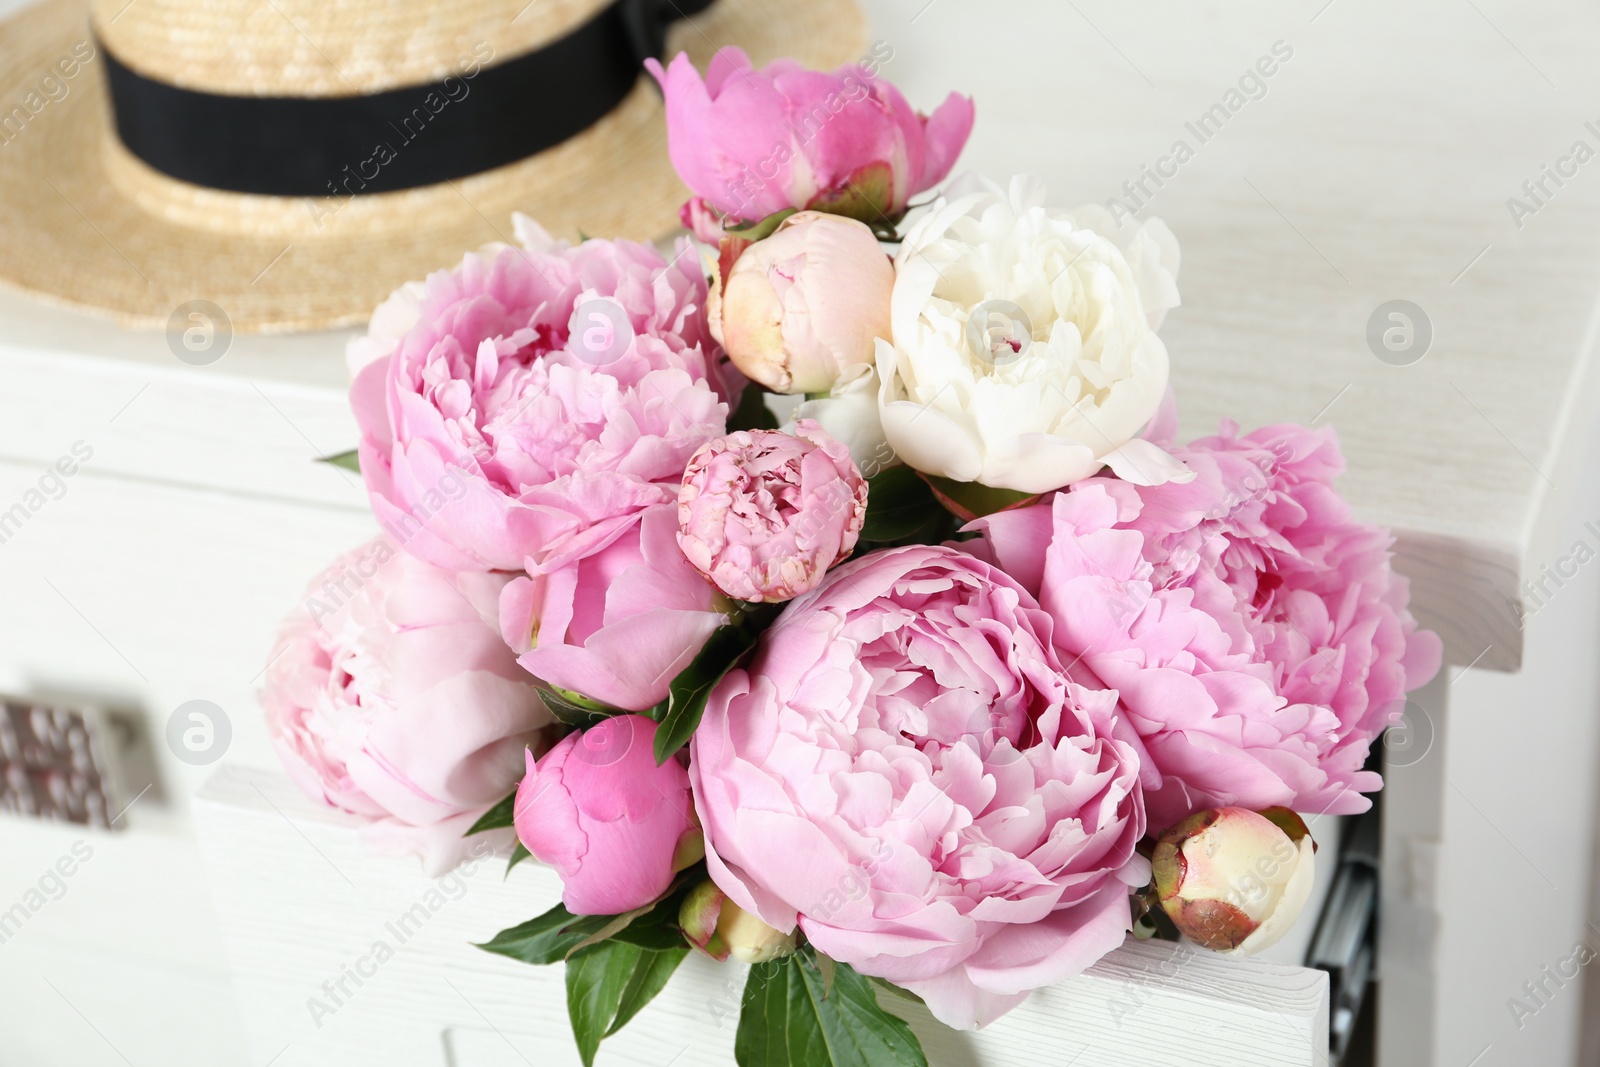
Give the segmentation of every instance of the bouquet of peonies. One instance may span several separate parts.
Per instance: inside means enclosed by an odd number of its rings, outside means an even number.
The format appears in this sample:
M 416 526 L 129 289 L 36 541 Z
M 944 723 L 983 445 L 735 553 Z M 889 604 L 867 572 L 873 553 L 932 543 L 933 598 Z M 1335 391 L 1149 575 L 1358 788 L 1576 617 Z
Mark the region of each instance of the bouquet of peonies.
M 1178 244 L 1160 221 L 1114 223 L 1105 210 L 1051 211 L 1036 181 L 959 181 L 914 209 L 909 201 L 944 181 L 972 128 L 972 102 L 954 94 L 929 118 L 862 66 L 823 74 L 723 50 L 703 79 L 685 56 L 651 68 L 665 93 L 671 159 L 694 194 L 683 220 L 714 254 L 681 239 L 669 256 L 628 241 L 559 242 L 519 217 L 516 246 L 492 246 L 393 295 L 350 351 L 361 470 L 384 535 L 336 563 L 286 629 L 264 700 L 287 767 L 311 793 L 368 819 L 370 833 L 445 870 L 462 858 L 464 833 L 493 833 L 560 872 L 563 902 L 481 947 L 532 964 L 566 963 L 573 1027 L 584 1060 L 658 992 L 689 950 L 750 965 L 736 1042 L 741 1065 L 925 1064 L 911 1029 L 877 1003 L 879 986 L 919 998 L 949 1026 L 979 1027 L 1116 948 L 1131 930 L 1248 954 L 1279 939 L 1310 892 L 1314 846 L 1298 813 L 1355 813 L 1380 785 L 1368 748 L 1441 661 L 1437 637 L 1417 630 L 1383 530 L 1355 522 L 1333 484 L 1343 465 L 1333 433 L 1287 424 L 1177 444 L 1160 320 L 1177 301 Z

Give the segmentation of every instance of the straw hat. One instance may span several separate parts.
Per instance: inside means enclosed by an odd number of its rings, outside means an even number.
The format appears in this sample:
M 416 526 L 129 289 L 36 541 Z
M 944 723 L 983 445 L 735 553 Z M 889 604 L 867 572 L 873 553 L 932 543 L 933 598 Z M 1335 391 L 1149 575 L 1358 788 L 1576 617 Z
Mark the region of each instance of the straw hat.
M 149 165 L 118 138 L 107 97 L 108 74 L 168 94 L 173 87 L 209 98 L 312 97 L 319 107 L 399 89 L 463 83 L 523 57 L 534 62 L 616 11 L 661 7 L 670 15 L 700 6 L 688 0 L 394 0 L 88 0 L 49 0 L 0 24 L 0 283 L 65 305 L 110 315 L 128 327 L 161 328 L 187 302 L 207 299 L 222 308 L 236 331 L 307 330 L 359 323 L 400 283 L 456 261 L 464 251 L 509 237 L 512 211 L 530 213 L 555 234 L 657 238 L 677 227 L 676 210 L 688 195 L 669 165 L 660 97 L 648 77 L 640 77 L 599 120 L 550 148 L 488 169 L 391 191 L 362 191 L 330 174 L 323 195 L 264 195 L 193 184 Z M 758 65 L 783 54 L 829 70 L 859 57 L 866 43 L 865 20 L 853 0 L 717 0 L 668 26 L 666 55 L 685 49 L 703 69 L 718 46 L 739 45 Z M 208 128 L 165 130 L 167 152 L 193 152 L 197 167 L 243 170 L 244 185 L 253 180 L 249 162 L 206 153 Z M 581 102 L 563 98 L 526 101 L 529 120 L 558 119 Z M 236 144 L 240 123 L 224 120 L 210 126 L 221 139 Z M 428 146 L 421 137 L 401 153 L 423 158 Z

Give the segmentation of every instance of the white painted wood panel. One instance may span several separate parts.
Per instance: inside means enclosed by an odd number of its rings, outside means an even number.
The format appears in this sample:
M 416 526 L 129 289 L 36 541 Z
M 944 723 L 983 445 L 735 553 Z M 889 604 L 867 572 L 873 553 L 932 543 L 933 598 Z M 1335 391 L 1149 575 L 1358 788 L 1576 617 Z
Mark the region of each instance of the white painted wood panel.
M 1600 937 L 1590 907 L 1597 811 L 1596 784 L 1600 729 L 1600 572 L 1592 562 L 1585 564 L 1526 621 L 1527 656 L 1518 674 L 1473 671 L 1455 675 L 1447 694 L 1442 836 L 1433 889 L 1444 913 L 1437 948 L 1440 1004 L 1436 1063 L 1466 1063 L 1481 1055 L 1478 1067 L 1587 1063 L 1577 1058 L 1579 1026 L 1600 1023 L 1584 1013 L 1581 984 L 1597 980 L 1592 960 L 1600 951 Z M 1584 449 L 1590 476 L 1559 519 L 1560 547 L 1538 562 L 1553 566 L 1581 540 L 1600 550 L 1600 539 L 1591 529 L 1600 519 L 1600 444 L 1591 425 Z M 1571 959 L 1581 945 L 1592 955 Z M 1514 1013 L 1513 998 L 1525 1007 Z
M 163 484 L 202 487 L 232 494 L 279 498 L 312 505 L 364 508 L 367 500 L 359 476 L 314 460 L 355 447 L 358 433 L 345 399 L 342 334 L 283 338 L 241 337 L 217 364 L 193 368 L 174 358 L 162 334 L 126 334 L 91 320 L 73 319 L 51 334 L 40 320 L 61 317 L 10 294 L 0 294 L 0 319 L 11 328 L 0 335 L 0 359 L 7 387 L 0 391 L 0 457 L 44 468 L 81 440 L 94 451 L 85 468 L 98 473 Z
M 1520 673 L 1454 669 L 1414 697 L 1407 718 L 1407 744 L 1390 749 L 1386 785 L 1383 924 L 1380 946 L 1380 1064 L 1475 1064 L 1479 1067 L 1593 1063 L 1577 1055 L 1580 1030 L 1598 1025 L 1584 1010 L 1584 987 L 1600 989 L 1584 958 L 1572 959 L 1580 945 L 1600 954 L 1600 932 L 1592 906 L 1600 684 L 1600 575 L 1574 546 L 1600 551 L 1600 480 L 1589 474 L 1559 518 L 1560 549 L 1542 562 L 1567 574 L 1526 620 L 1527 656 Z M 1600 449 L 1593 432 L 1579 453 L 1593 466 Z
M 18 609 L 0 614 L 0 644 L 5 656 L 4 684 L 11 692 L 76 692 L 145 707 L 157 738 L 172 710 L 188 699 L 208 699 L 224 707 L 234 727 L 233 756 L 262 765 L 275 764 L 254 695 L 280 621 L 296 605 L 308 580 L 337 554 L 377 532 L 371 516 L 355 510 L 289 506 L 284 503 L 105 477 L 87 469 L 67 481 L 66 494 L 47 503 L 0 548 L 0 601 Z M 182 803 L 205 774 L 178 761 L 159 746 L 167 790 Z M 0 461 L 0 508 L 19 498 L 38 478 L 32 469 Z
M 294 605 L 306 581 L 337 552 L 372 533 L 371 517 L 358 510 L 307 506 L 100 475 L 92 461 L 0 547 L 0 689 L 10 694 L 64 694 L 142 713 L 158 759 L 159 781 L 106 833 L 0 814 L 0 912 L 7 912 L 33 889 L 48 902 L 0 942 L 0 1062 L 10 1067 L 113 1067 L 120 1064 L 208 1067 L 260 1066 L 248 1057 L 188 810 L 190 796 L 210 769 L 177 761 L 161 740 L 168 716 L 181 702 L 201 697 L 222 706 L 233 726 L 229 759 L 275 767 L 254 695 L 279 619 Z M 38 466 L 0 461 L 0 508 L 8 507 L 38 482 Z M 58 890 L 46 872 L 81 839 L 94 853 Z
M 561 967 L 530 967 L 466 947 L 547 910 L 559 899 L 559 879 L 551 869 L 527 862 L 502 879 L 503 861 L 491 858 L 471 873 L 436 883 L 422 877 L 415 860 L 374 857 L 357 841 L 350 818 L 307 801 L 284 776 L 223 766 L 204 785 L 195 809 L 252 1055 L 259 1063 L 279 1054 L 282 1067 L 364 1067 L 402 1063 L 424 1067 L 495 1067 L 503 1063 L 579 1064 L 567 1025 Z M 937 1025 L 918 1007 L 886 997 L 885 1006 L 910 1018 L 936 1067 L 1005 1067 L 1020 1063 L 1117 1067 L 1139 1062 L 1168 1062 L 1179 1047 L 1185 1067 L 1314 1067 L 1326 1058 L 1326 976 L 1320 972 L 1257 961 L 1227 961 L 1184 946 L 1129 943 L 1079 978 L 1040 993 L 985 1031 L 962 1034 Z M 730 1065 L 744 969 L 691 957 L 656 1001 L 602 1047 L 601 1061 L 615 1066 Z M 420 903 L 427 920 L 401 926 L 398 919 Z
M 0 816 L 0 911 L 8 912 L 28 900 L 44 902 L 19 923 L 14 912 L 0 940 L 0 1062 L 10 1067 L 114 1067 L 118 1065 L 258 1065 L 248 1056 L 198 848 L 188 832 L 152 827 L 150 817 L 127 832 L 98 832 Z M 60 878 L 62 856 L 81 858 L 87 849 L 88 859 L 73 858 L 70 875 Z M 139 802 L 127 819 L 147 814 Z

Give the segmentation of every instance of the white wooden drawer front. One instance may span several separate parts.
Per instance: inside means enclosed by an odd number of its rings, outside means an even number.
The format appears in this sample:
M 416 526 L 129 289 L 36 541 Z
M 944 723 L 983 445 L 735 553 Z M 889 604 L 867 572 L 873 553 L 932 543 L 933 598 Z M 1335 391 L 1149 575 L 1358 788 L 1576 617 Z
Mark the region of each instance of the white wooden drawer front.
M 156 762 L 157 782 L 131 781 L 122 802 L 137 800 L 109 832 L 0 814 L 0 916 L 0 1017 L 0 1063 L 22 1065 L 162 1064 L 168 1067 L 223 1067 L 255 1063 L 246 1052 L 217 924 L 188 810 L 191 795 L 212 768 L 179 761 L 163 742 L 168 718 L 185 700 L 206 699 L 223 709 L 232 727 L 227 759 L 263 767 L 275 766 L 254 694 L 280 618 L 295 604 L 309 578 L 337 553 L 375 531 L 356 480 L 312 461 L 314 449 L 274 408 L 340 450 L 354 440 L 339 390 L 262 386 L 272 401 L 237 379 L 194 383 L 89 359 L 48 368 L 0 351 L 0 421 L 0 597 L 0 692 L 112 706 L 137 715 Z M 243 429 L 234 435 L 181 414 L 190 403 Z M 61 878 L 57 864 L 76 849 L 91 855 Z M 67 397 L 62 374 L 79 385 Z
M 521 864 L 506 877 L 498 857 L 437 883 L 420 876 L 415 860 L 374 857 L 357 841 L 349 818 L 306 801 L 284 776 L 224 766 L 205 784 L 195 809 L 252 1058 L 286 1067 L 495 1067 L 524 1064 L 576 1067 L 580 1063 L 568 1027 L 561 967 L 531 967 L 469 947 L 548 908 L 560 898 L 558 875 L 534 862 Z M 886 997 L 885 1005 L 910 1019 L 935 1067 L 1120 1067 L 1140 1063 L 1181 1063 L 1186 1067 L 1323 1067 L 1327 1061 L 1327 976 L 1319 971 L 1252 960 L 1225 960 L 1182 945 L 1129 943 L 1078 978 L 1044 991 L 978 1034 L 951 1032 L 909 1002 Z M 744 969 L 690 956 L 662 994 L 602 1049 L 600 1060 L 615 1067 L 730 1067 Z

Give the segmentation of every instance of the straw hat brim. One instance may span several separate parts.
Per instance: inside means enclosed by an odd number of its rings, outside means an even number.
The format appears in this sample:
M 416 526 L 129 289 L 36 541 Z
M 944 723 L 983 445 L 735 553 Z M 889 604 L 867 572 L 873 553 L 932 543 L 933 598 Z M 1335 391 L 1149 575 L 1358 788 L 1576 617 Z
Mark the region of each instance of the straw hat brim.
M 463 253 L 493 241 L 511 241 L 511 213 L 528 213 L 557 236 L 660 237 L 677 228 L 677 210 L 688 194 L 669 164 L 660 96 L 645 78 L 614 111 L 584 133 L 528 160 L 436 186 L 346 199 L 288 200 L 203 190 L 175 182 L 133 158 L 110 135 L 99 52 L 69 79 L 56 72 L 56 62 L 91 39 L 83 0 L 49 1 L 0 23 L 0 119 L 32 93 L 38 108 L 11 139 L 0 141 L 0 284 L 62 305 L 110 316 L 129 328 L 164 328 L 178 307 L 199 299 L 218 305 L 239 332 L 298 331 L 358 324 L 399 284 L 457 262 Z M 866 43 L 865 20 L 854 0 L 719 0 L 710 9 L 672 26 L 667 52 L 686 50 L 703 69 L 718 46 L 737 44 L 759 65 L 785 54 L 815 68 L 831 69 L 860 57 Z M 47 75 L 67 90 L 40 91 Z

